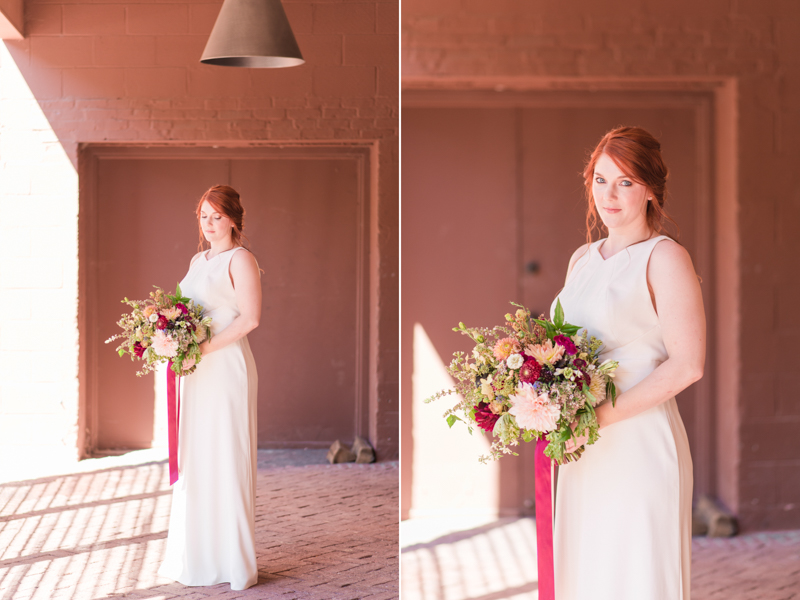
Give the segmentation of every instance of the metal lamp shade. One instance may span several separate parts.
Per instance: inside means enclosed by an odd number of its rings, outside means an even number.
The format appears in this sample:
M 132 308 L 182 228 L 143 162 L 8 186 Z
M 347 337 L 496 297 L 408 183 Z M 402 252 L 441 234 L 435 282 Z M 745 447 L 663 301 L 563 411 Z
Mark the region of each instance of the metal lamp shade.
M 275 68 L 295 66 L 305 63 L 280 0 L 225 0 L 213 28 L 202 56 L 201 62 L 214 65 L 259 68 Z

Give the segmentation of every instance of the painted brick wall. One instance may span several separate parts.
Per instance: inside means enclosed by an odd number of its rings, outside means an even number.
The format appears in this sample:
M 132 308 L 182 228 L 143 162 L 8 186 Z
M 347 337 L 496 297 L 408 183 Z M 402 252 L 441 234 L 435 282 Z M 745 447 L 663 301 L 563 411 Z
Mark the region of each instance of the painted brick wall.
M 377 204 L 374 221 L 379 251 L 373 259 L 380 275 L 374 283 L 374 390 L 379 406 L 373 417 L 374 440 L 382 457 L 396 458 L 398 442 L 397 373 L 397 318 L 398 4 L 395 0 L 351 1 L 347 0 L 285 1 L 285 8 L 307 64 L 291 69 L 261 70 L 213 67 L 198 62 L 222 1 L 137 1 L 31 0 L 26 3 L 27 39 L 0 44 L 0 211 L 5 217 L 0 224 L 0 461 L 7 465 L 23 453 L 31 461 L 74 461 L 78 451 L 77 217 L 78 211 L 77 145 L 82 142 L 168 140 L 372 140 L 378 141 Z
M 562 76 L 567 77 L 734 77 L 737 83 L 738 143 L 738 230 L 740 241 L 740 331 L 742 366 L 739 388 L 741 429 L 729 432 L 739 443 L 730 445 L 737 455 L 738 483 L 733 502 L 745 528 L 800 527 L 800 389 L 795 382 L 800 360 L 793 347 L 800 330 L 798 309 L 800 258 L 800 191 L 796 167 L 800 157 L 800 129 L 800 4 L 769 0 L 758 2 L 723 0 L 658 2 L 654 0 L 576 1 L 569 5 L 551 0 L 404 0 L 402 23 L 402 77 Z

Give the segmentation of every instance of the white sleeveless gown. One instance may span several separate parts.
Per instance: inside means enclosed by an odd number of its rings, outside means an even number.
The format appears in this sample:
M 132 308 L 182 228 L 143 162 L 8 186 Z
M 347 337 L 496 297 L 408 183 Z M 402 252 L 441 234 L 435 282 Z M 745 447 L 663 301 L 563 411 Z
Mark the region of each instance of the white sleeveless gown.
M 174 484 L 165 559 L 158 574 L 189 586 L 207 586 L 229 581 L 232 590 L 242 590 L 256 583 L 258 578 L 255 548 L 255 514 L 257 418 L 257 378 L 256 367 L 248 341 L 246 337 L 204 357 L 193 374 L 182 378 L 178 454 L 179 480 Z M 229 264 L 238 247 L 207 259 L 205 252 L 196 259 L 180 284 L 183 295 L 202 305 L 207 315 L 212 317 L 212 335 L 221 332 L 240 314 L 229 274 Z
M 559 468 L 556 497 L 554 542 L 555 600 L 690 600 L 692 465 L 688 440 L 674 397 L 648 410 L 603 429 L 596 444 L 588 446 L 580 460 Z M 668 358 L 659 323 L 646 283 L 646 269 L 653 247 L 667 236 L 660 236 L 632 245 L 604 261 L 598 249 L 604 240 L 596 241 L 576 263 L 563 290 L 559 295 L 567 322 L 586 327 L 589 333 L 603 340 L 602 358 L 620 361 L 615 380 L 619 394 L 635 385 Z

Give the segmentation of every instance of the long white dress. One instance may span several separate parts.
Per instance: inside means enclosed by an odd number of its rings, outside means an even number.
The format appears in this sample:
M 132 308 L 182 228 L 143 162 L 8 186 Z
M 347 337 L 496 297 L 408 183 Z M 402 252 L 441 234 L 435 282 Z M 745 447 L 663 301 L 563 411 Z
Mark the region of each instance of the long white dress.
M 233 590 L 242 590 L 256 583 L 258 578 L 255 548 L 255 514 L 257 418 L 257 378 L 256 367 L 247 338 L 243 338 L 204 357 L 193 374 L 182 378 L 178 454 L 179 480 L 174 484 L 165 559 L 159 569 L 159 574 L 189 586 L 207 586 L 229 581 Z M 205 314 L 212 317 L 211 334 L 222 332 L 240 313 L 228 271 L 232 257 L 241 246 L 207 259 L 207 251 L 197 258 L 180 284 L 182 293 L 204 307 Z
M 578 461 L 559 467 L 556 497 L 554 541 L 555 600 L 690 600 L 692 465 L 688 440 L 674 397 L 667 401 L 633 417 L 604 428 Z M 667 236 L 660 236 L 632 245 L 605 260 L 598 250 L 604 240 L 596 241 L 576 263 L 563 290 L 559 295 L 567 322 L 586 327 L 589 333 L 603 340 L 602 358 L 620 361 L 615 380 L 619 393 L 637 384 L 668 358 L 658 318 L 647 289 L 646 270 L 653 247 Z

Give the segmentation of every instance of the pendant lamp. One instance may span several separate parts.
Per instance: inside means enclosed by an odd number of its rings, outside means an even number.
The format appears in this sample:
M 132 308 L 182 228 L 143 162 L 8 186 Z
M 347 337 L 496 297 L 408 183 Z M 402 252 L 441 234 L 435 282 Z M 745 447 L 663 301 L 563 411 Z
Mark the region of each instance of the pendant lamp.
M 259 68 L 275 68 L 295 66 L 305 63 L 280 0 L 225 0 L 208 40 L 200 62 L 214 65 Z

